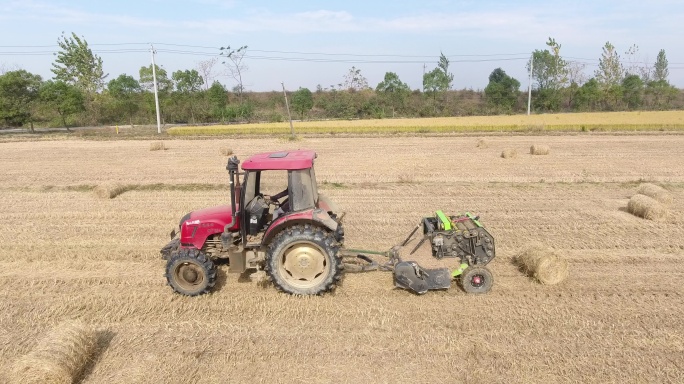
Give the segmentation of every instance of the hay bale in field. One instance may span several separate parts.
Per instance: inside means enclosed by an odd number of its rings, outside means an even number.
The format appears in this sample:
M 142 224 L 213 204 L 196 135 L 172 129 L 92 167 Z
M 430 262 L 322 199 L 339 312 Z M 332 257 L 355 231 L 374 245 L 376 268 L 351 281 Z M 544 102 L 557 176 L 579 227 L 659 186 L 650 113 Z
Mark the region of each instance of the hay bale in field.
M 94 194 L 98 197 L 102 199 L 112 199 L 128 190 L 126 186 L 116 183 L 106 183 L 97 186 L 94 190 Z
M 223 156 L 229 156 L 233 155 L 234 152 L 233 151 L 231 148 L 221 148 L 219 151 L 219 153 Z
M 477 148 L 482 148 L 480 149 L 488 148 L 489 146 L 488 142 L 486 140 L 482 139 L 478 139 L 477 145 Z
M 667 209 L 658 201 L 648 196 L 640 194 L 636 194 L 630 198 L 627 208 L 628 212 L 639 217 L 650 220 L 657 220 L 661 219 L 667 215 Z
M 530 154 L 535 155 L 547 155 L 551 152 L 549 146 L 545 145 L 532 145 L 530 148 Z
M 516 158 L 518 154 L 516 149 L 506 149 L 502 151 L 501 157 L 507 159 L 512 158 Z
M 71 384 L 80 376 L 84 368 L 91 360 L 96 350 L 97 336 L 93 329 L 81 322 L 71 322 L 61 324 L 48 333 L 29 353 L 16 361 L 11 372 L 11 378 L 14 383 L 60 383 Z
M 150 151 L 166 150 L 170 148 L 168 147 L 167 147 L 163 141 L 158 141 L 160 142 L 152 142 L 150 145 Z
M 641 183 L 638 188 L 636 193 L 647 196 L 652 198 L 663 204 L 671 204 L 673 200 L 672 196 L 669 191 L 657 185 L 650 183 Z
M 565 280 L 568 276 L 568 263 L 561 255 L 552 249 L 541 245 L 535 245 L 517 255 L 514 260 L 523 271 L 529 276 L 534 278 L 542 284 L 551 285 L 557 284 Z

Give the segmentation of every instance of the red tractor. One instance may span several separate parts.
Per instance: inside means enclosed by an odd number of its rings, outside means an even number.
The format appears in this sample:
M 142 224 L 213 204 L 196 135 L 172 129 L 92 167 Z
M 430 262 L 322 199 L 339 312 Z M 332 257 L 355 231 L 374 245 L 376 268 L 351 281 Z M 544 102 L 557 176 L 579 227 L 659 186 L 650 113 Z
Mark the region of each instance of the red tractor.
M 215 284 L 216 272 L 213 259 L 228 259 L 230 273 L 242 273 L 251 268 L 263 269 L 277 288 L 287 293 L 306 295 L 317 294 L 330 290 L 341 277 L 343 267 L 338 252 L 343 242 L 344 233 L 336 207 L 328 198 L 318 192 L 313 164 L 317 154 L 309 149 L 258 154 L 247 159 L 242 165 L 243 173 L 238 170 L 240 162 L 235 156 L 229 159 L 227 167 L 230 179 L 231 206 L 219 206 L 191 212 L 181 219 L 178 228 L 171 232 L 172 241 L 161 250 L 162 256 L 167 260 L 166 275 L 168 282 L 175 291 L 185 295 L 194 296 L 207 292 Z M 288 186 L 286 194 L 281 201 L 263 194 L 262 183 L 266 172 L 280 171 Z M 242 183 L 239 178 L 244 175 Z
M 380 269 L 394 272 L 395 286 L 421 294 L 431 290 L 449 288 L 453 277 L 458 277 L 465 291 L 471 293 L 487 293 L 492 286 L 494 277 L 485 266 L 494 258 L 494 239 L 482 225 L 478 217 L 468 214 L 449 216 L 438 210 L 435 217 L 424 218 L 402 244 L 386 252 L 343 249 L 344 233 L 341 221 L 343 216 L 330 199 L 318 192 L 314 168 L 315 152 L 308 150 L 257 153 L 242 164 L 243 173 L 239 172 L 240 161 L 234 155 L 227 163 L 230 181 L 230 206 L 219 206 L 190 212 L 181 219 L 178 227 L 171 232 L 171 240 L 160 252 L 166 261 L 166 277 L 169 284 L 176 292 L 190 296 L 206 293 L 214 286 L 216 278 L 215 260 L 228 259 L 230 273 L 243 273 L 249 269 L 256 270 L 257 277 L 265 273 L 277 288 L 287 293 L 301 295 L 315 295 L 331 290 L 341 278 L 343 271 L 360 272 Z M 451 272 L 447 268 L 423 269 L 414 261 L 401 261 L 398 250 L 409 243 L 419 228 L 423 228 L 423 239 L 416 245 L 411 254 L 428 240 L 435 258 L 459 258 L 461 267 Z M 274 175 L 287 180 L 287 189 L 275 195 L 263 194 Z M 387 263 L 379 266 L 368 254 L 380 255 L 390 258 Z

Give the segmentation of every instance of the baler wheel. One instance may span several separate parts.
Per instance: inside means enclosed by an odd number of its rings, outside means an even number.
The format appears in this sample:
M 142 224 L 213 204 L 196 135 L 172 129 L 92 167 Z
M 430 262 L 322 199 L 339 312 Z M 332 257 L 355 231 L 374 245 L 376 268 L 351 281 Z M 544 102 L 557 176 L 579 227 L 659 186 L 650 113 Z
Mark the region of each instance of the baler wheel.
M 203 253 L 196 249 L 180 249 L 177 254 L 173 255 L 168 261 L 166 269 L 166 277 L 169 285 L 178 293 L 189 296 L 196 296 L 207 292 L 214 286 L 216 278 L 216 269 L 213 262 Z
M 475 294 L 483 294 L 489 292 L 493 285 L 494 281 L 492 273 L 485 267 L 470 266 L 461 275 L 461 284 L 465 292 Z
M 340 280 L 343 271 L 341 258 L 337 256 L 338 246 L 331 234 L 319 228 L 308 225 L 299 225 L 287 229 L 278 234 L 268 248 L 266 270 L 271 280 L 278 289 L 287 293 L 299 295 L 316 295 L 333 289 L 336 282 Z

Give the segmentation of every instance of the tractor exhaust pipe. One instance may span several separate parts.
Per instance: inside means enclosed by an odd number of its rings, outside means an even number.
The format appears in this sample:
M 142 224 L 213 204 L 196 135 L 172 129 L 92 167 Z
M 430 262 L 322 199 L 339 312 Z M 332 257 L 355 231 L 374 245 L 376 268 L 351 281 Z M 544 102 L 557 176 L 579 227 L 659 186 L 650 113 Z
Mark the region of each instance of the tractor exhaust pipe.
M 236 156 L 232 156 L 234 157 L 229 158 L 226 168 L 229 172 L 230 181 L 229 179 L 231 198 L 231 204 L 232 214 L 234 218 L 236 215 L 236 178 L 238 174 L 240 161 Z M 237 182 L 239 183 L 239 179 Z

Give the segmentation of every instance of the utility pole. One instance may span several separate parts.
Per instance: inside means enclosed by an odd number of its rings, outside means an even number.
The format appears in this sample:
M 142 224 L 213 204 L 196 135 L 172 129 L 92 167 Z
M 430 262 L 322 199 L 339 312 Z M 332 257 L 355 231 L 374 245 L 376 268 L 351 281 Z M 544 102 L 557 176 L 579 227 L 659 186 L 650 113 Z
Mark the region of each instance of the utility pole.
M 426 68 L 426 64 L 424 62 L 423 67 L 423 76 L 421 80 L 422 86 L 422 91 L 424 94 L 425 89 L 424 88 L 424 81 Z
M 158 134 L 161 134 L 161 125 L 160 112 L 158 92 L 158 88 L 156 75 L 156 71 L 155 56 L 156 52 L 152 44 L 150 44 L 151 47 L 152 59 L 153 85 L 154 89 L 155 100 L 156 112 L 157 124 L 157 128 Z
M 291 138 L 294 138 L 295 136 L 292 119 L 291 115 L 288 101 L 287 96 L 284 85 L 284 82 L 281 82 L 285 99 L 286 106 L 288 114 L 290 124 L 291 132 Z
M 531 57 L 530 64 L 529 75 L 528 94 L 528 98 L 527 115 L 530 115 L 531 111 L 531 94 L 532 74 L 534 66 L 534 56 L 533 52 Z

